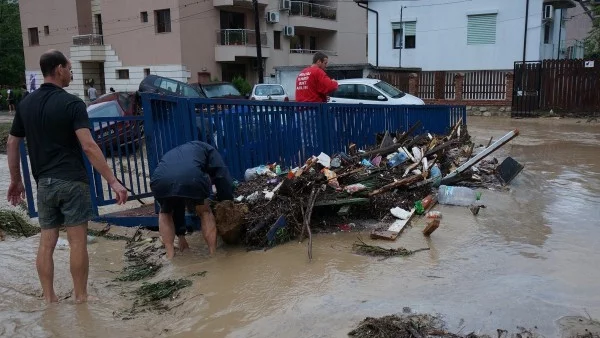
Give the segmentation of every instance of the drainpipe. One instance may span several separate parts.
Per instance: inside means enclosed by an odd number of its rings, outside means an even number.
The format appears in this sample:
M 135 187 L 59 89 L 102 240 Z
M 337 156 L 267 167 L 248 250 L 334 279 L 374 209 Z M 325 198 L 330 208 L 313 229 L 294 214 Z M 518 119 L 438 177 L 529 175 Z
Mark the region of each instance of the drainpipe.
M 360 1 L 362 2 L 357 1 L 356 4 L 360 7 L 365 9 L 370 12 L 375 13 L 376 17 L 376 66 L 377 69 L 379 66 L 379 23 L 378 12 L 368 7 L 368 1 Z M 368 28 L 367 26 L 367 30 L 368 32 Z M 367 22 L 368 24 L 368 19 Z

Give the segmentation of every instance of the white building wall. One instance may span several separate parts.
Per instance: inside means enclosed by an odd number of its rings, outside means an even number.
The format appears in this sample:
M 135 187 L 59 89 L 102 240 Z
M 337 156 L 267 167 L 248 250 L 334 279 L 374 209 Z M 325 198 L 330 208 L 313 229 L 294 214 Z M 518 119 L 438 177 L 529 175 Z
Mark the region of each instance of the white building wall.
M 525 6 L 523 0 L 482 0 L 459 2 L 451 2 L 436 0 L 420 0 L 418 1 L 370 1 L 369 7 L 379 12 L 379 66 L 388 67 L 399 67 L 399 49 L 393 49 L 393 35 L 391 22 L 400 22 L 400 5 L 404 6 L 402 22 L 416 21 L 416 49 L 402 49 L 402 67 L 419 67 L 426 71 L 445 70 L 512 69 L 515 61 L 522 60 L 525 16 Z M 496 43 L 491 45 L 467 45 L 467 15 L 497 13 Z M 527 61 L 540 60 L 542 30 L 542 0 L 530 0 L 527 42 Z M 376 65 L 376 25 L 374 13 L 369 13 L 368 29 L 369 33 L 369 63 Z

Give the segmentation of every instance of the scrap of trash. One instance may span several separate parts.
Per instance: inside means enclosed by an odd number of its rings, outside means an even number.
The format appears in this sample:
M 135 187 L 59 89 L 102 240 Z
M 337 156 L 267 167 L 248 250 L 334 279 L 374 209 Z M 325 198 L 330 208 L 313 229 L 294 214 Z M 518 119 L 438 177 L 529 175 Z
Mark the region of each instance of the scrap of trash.
M 388 229 L 379 229 L 371 233 L 371 238 L 394 240 L 415 214 L 426 216 L 431 220 L 423 235 L 428 236 L 440 226 L 441 214 L 429 211 L 436 203 L 468 206 L 485 207 L 477 203 L 481 195 L 466 187 L 501 187 L 510 182 L 523 167 L 510 157 L 500 165 L 496 159 L 486 157 L 518 135 L 518 130 L 513 131 L 487 146 L 475 147 L 465 127 L 460 120 L 447 135 L 413 134 L 419 126 L 419 122 L 404 133 L 388 133 L 377 135 L 378 144 L 366 149 L 359 149 L 353 144 L 348 145 L 348 151 L 330 155 L 323 153 L 311 157 L 300 167 L 285 170 L 275 163 L 248 169 L 245 174 L 245 181 L 237 185 L 235 202 L 216 210 L 217 227 L 226 242 L 232 244 L 242 242 L 249 249 L 262 249 L 295 239 L 309 238 L 309 259 L 311 254 L 312 232 L 351 231 L 355 224 L 348 220 L 369 219 L 393 223 Z
M 367 244 L 360 238 L 355 242 L 354 241 L 352 248 L 354 252 L 359 254 L 371 256 L 377 256 L 381 257 L 388 258 L 396 256 L 410 256 L 417 252 L 430 250 L 429 248 L 417 249 L 412 251 L 401 247 L 399 248 L 384 248 L 380 246 L 376 246 Z

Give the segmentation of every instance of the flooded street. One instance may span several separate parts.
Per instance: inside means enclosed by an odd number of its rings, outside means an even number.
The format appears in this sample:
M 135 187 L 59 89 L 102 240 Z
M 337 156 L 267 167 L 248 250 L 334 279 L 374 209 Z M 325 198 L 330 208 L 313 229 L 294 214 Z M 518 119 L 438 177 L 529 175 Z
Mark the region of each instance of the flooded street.
M 536 332 L 548 337 L 560 337 L 558 320 L 565 316 L 600 317 L 600 271 L 596 265 L 600 257 L 600 124 L 555 119 L 519 120 L 469 117 L 469 131 L 478 145 L 487 143 L 491 135 L 496 140 L 512 129 L 519 128 L 521 135 L 493 155 L 501 159 L 510 155 L 526 167 L 511 184 L 509 192 L 483 190 L 482 202 L 487 206 L 475 218 L 467 208 L 436 206 L 444 214 L 440 227 L 428 240 L 421 234 L 426 220 L 418 219 L 393 243 L 378 241 L 376 245 L 402 247 L 409 249 L 431 248 L 409 257 L 396 257 L 381 261 L 350 253 L 358 233 L 340 233 L 314 236 L 313 262 L 307 262 L 306 243 L 293 242 L 265 251 L 246 252 L 243 248 L 220 248 L 215 258 L 207 258 L 198 233 L 192 236 L 191 247 L 196 249 L 164 266 L 152 280 L 184 277 L 199 271 L 208 271 L 205 277 L 193 278 L 194 284 L 183 291 L 173 305 L 185 301 L 165 315 L 147 314 L 128 320 L 114 317 L 113 312 L 131 306 L 129 291 L 140 283 L 117 283 L 112 280 L 123 266 L 124 242 L 101 239 L 90 247 L 90 293 L 101 298 L 98 302 L 75 306 L 68 298 L 60 305 L 45 306 L 37 297 L 42 294 L 35 270 L 35 254 L 38 238 L 0 242 L 0 336 L 13 337 L 225 337 L 343 337 L 363 319 L 402 312 L 405 306 L 416 312 L 441 314 L 452 331 L 496 334 L 496 329 L 537 328 Z M 55 283 L 59 297 L 67 297 L 72 286 L 68 266 L 68 250 L 56 250 L 55 255 Z M 7 186 L 6 157 L 2 155 L 0 167 L 2 171 L 1 197 L 4 204 Z

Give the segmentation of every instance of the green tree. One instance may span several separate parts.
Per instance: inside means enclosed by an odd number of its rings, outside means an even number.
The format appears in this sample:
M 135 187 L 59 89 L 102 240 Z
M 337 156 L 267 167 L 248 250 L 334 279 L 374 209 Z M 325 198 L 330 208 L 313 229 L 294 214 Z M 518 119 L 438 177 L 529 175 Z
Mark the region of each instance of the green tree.
M 0 0 L 0 84 L 4 85 L 19 86 L 25 82 L 24 75 L 25 71 L 25 67 L 23 45 L 18 1 L 14 0 Z
M 591 9 L 594 15 L 593 23 L 593 27 L 585 41 L 585 58 L 600 59 L 600 5 L 592 5 Z
M 243 95 L 247 95 L 248 94 L 252 91 L 252 87 L 247 80 L 240 76 L 237 76 L 233 78 L 232 83 L 235 88 Z

